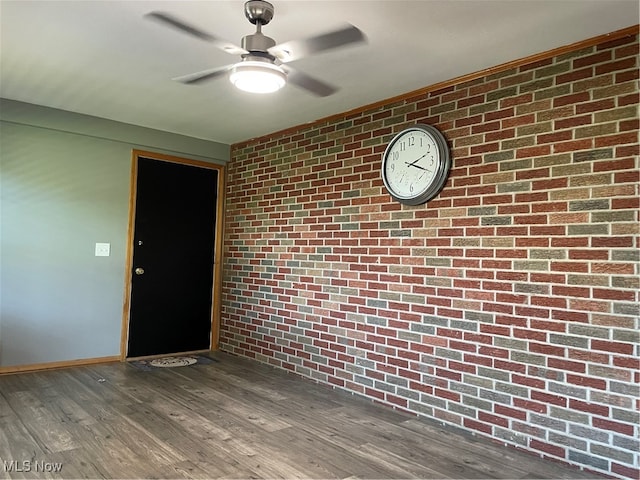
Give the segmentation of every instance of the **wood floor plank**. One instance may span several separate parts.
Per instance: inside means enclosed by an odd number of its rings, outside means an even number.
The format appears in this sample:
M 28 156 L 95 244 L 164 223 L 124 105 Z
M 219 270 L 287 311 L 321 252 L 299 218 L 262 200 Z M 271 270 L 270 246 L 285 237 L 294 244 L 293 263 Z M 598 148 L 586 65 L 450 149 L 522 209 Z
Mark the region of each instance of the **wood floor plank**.
M 55 386 L 50 386 L 43 389 L 40 399 L 46 403 L 48 408 L 57 421 L 64 423 L 72 423 L 82 425 L 90 425 L 96 422 L 96 419 L 83 408 L 80 405 L 72 396 L 64 395 L 62 391 Z
M 153 399 L 149 407 L 164 415 L 171 422 L 177 423 L 189 435 L 197 439 L 206 451 L 215 453 L 210 456 L 210 461 L 220 454 L 219 460 L 216 464 L 226 462 L 233 466 L 235 470 L 246 473 L 250 472 L 254 475 L 259 475 L 259 472 L 268 472 L 267 476 L 274 476 L 278 478 L 280 470 L 274 469 L 272 465 L 273 461 L 269 457 L 260 458 L 258 449 L 239 435 L 235 435 L 213 420 L 201 415 L 191 408 L 178 402 L 173 402 L 165 397 Z M 303 473 L 295 471 L 297 477 Z M 223 476 L 236 474 L 229 472 Z
M 339 439 L 319 435 L 306 429 L 297 428 L 293 431 L 281 431 L 274 434 L 273 439 L 279 446 L 281 457 L 287 461 L 297 464 L 307 472 L 313 472 L 317 475 L 308 475 L 317 478 L 344 478 L 352 476 L 353 472 L 358 472 L 358 476 L 362 478 L 393 478 L 394 469 L 383 466 L 376 462 L 372 462 L 366 456 L 360 455 L 359 448 L 353 448 L 350 444 L 343 442 Z
M 392 454 L 404 456 L 408 461 L 421 463 L 428 466 L 435 472 L 444 477 L 458 478 L 460 476 L 468 476 L 476 478 L 491 478 L 501 474 L 513 478 L 518 478 L 527 472 L 518 468 L 516 464 L 506 464 L 503 460 L 496 464 L 478 463 L 477 458 L 461 449 L 456 439 L 448 440 L 442 429 L 435 429 L 429 430 L 432 435 L 426 443 L 423 435 L 419 435 L 404 426 L 407 421 L 407 415 L 401 415 L 400 422 L 393 421 L 379 422 L 373 425 L 365 418 L 351 410 L 335 413 L 336 418 L 345 424 L 353 424 L 360 427 L 364 432 L 358 436 L 371 447 L 384 446 L 384 450 Z
M 266 431 L 271 432 L 291 427 L 291 425 L 261 406 L 251 401 L 243 401 L 243 398 L 235 399 L 228 395 L 217 392 L 211 388 L 201 388 L 193 391 L 194 394 L 208 401 L 212 401 L 229 415 L 240 417 Z
M 86 430 L 86 434 L 83 438 L 83 447 L 87 452 L 84 462 L 92 465 L 93 469 L 106 473 L 106 478 L 144 478 L 147 468 L 146 464 L 147 458 L 139 455 L 138 449 L 132 449 L 131 441 L 123 435 L 117 423 L 110 424 L 98 424 Z M 82 470 L 81 462 L 78 462 L 78 456 L 74 454 L 72 464 L 77 469 Z M 65 471 L 68 465 L 65 464 Z
M 5 419 L 0 422 L 0 460 L 21 462 L 37 458 L 41 458 L 46 454 L 35 439 L 20 420 L 16 417 L 15 419 Z
M 213 478 L 222 478 L 228 475 L 240 475 L 244 478 L 250 478 L 254 473 L 247 471 L 240 472 L 237 468 L 230 471 L 222 466 L 205 460 L 196 462 L 192 461 L 186 461 L 175 464 L 168 467 L 152 471 L 148 478 L 166 478 L 189 479 L 196 479 L 207 480 Z
M 56 452 L 73 449 L 78 447 L 68 430 L 67 426 L 58 421 L 51 409 L 31 392 L 26 391 L 10 392 L 5 398 L 24 426 L 30 433 L 36 444 L 45 452 Z
M 0 390 L 0 421 L 7 420 L 7 421 L 11 420 L 15 420 L 16 415 L 3 394 Z
M 178 368 L 139 368 L 131 364 L 94 365 L 47 372 L 0 376 L 0 460 L 37 461 L 63 464 L 62 473 L 40 472 L 40 476 L 18 471 L 0 471 L 0 478 L 143 478 L 220 479 L 275 478 L 344 479 L 437 478 L 473 479 L 486 478 L 601 478 L 474 437 L 436 423 L 381 406 L 367 400 L 246 359 L 216 352 L 211 355 L 215 362 Z
M 403 477 L 431 478 L 458 478 L 463 471 L 471 478 L 493 478 L 482 474 L 482 470 L 473 468 L 457 458 L 450 459 L 444 466 L 438 461 L 440 450 L 434 450 L 430 443 L 425 442 L 423 438 L 405 431 L 394 422 L 386 422 L 380 418 L 376 423 L 369 420 L 360 422 L 349 419 L 340 408 L 331 412 L 335 422 L 325 422 L 322 417 L 307 418 L 301 428 L 309 437 L 322 439 L 335 445 L 342 453 L 344 465 L 352 465 L 356 462 L 371 464 L 371 451 L 377 449 L 397 458 L 404 458 L 406 462 L 399 462 L 402 468 L 390 468 L 382 455 L 377 461 L 386 465 L 383 477 L 395 478 L 403 471 Z M 422 466 L 420 474 L 410 474 L 405 463 L 415 466 L 421 461 Z M 375 476 L 376 472 L 369 472 L 367 476 Z M 403 433 L 409 433 L 408 438 L 403 437 Z M 455 452 L 455 444 L 449 447 Z M 448 453 L 448 457 L 455 456 Z M 378 472 L 381 467 L 377 465 Z
M 417 419 L 409 419 L 402 425 L 406 428 L 427 436 L 440 452 L 439 456 L 442 460 L 450 462 L 452 457 L 462 460 L 465 464 L 472 465 L 481 470 L 487 475 L 502 475 L 507 474 L 514 478 L 526 478 L 534 472 L 534 478 L 544 479 L 551 478 L 563 479 L 582 478 L 600 478 L 596 475 L 584 472 L 571 468 L 566 468 L 554 462 L 547 462 L 534 455 L 511 448 L 503 447 L 493 442 L 445 427 L 436 425 L 435 423 Z

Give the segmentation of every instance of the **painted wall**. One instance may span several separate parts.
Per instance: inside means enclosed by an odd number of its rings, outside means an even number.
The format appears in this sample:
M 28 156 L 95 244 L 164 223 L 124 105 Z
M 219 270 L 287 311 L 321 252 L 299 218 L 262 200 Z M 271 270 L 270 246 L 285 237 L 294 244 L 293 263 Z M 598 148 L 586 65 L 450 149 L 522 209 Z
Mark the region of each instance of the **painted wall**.
M 3 99 L 1 104 L 0 147 L 1 228 L 0 235 L 0 367 L 17 366 L 119 355 L 125 275 L 125 261 L 129 208 L 131 151 L 135 148 L 219 163 L 228 160 L 229 147 L 221 144 L 72 113 Z M 110 257 L 94 257 L 95 242 L 111 243 Z
M 638 478 L 639 327 L 638 322 L 638 38 L 632 36 L 566 53 L 372 108 L 233 146 L 228 172 L 221 348 L 364 396 L 387 405 L 444 422 L 547 457 L 619 477 Z M 408 208 L 392 201 L 380 178 L 381 155 L 394 133 L 417 122 L 435 125 L 445 134 L 452 148 L 453 170 L 441 195 L 426 205 Z

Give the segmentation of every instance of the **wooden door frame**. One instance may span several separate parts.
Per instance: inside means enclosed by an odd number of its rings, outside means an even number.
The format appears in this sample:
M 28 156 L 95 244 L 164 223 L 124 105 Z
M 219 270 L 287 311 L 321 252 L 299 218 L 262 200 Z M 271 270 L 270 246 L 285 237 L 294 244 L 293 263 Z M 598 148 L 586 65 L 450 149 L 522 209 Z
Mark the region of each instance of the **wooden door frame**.
M 137 184 L 138 176 L 138 159 L 141 157 L 153 160 L 218 170 L 216 208 L 216 221 L 214 243 L 214 251 L 211 320 L 210 350 L 217 350 L 219 345 L 219 337 L 221 313 L 222 283 L 222 260 L 224 209 L 225 173 L 225 165 L 211 163 L 170 155 L 141 150 L 133 149 L 132 154 L 129 205 L 129 220 L 127 234 L 127 244 L 125 266 L 125 284 L 121 333 L 120 356 L 121 361 L 127 361 L 127 350 L 130 316 L 132 271 L 133 267 L 133 244 L 135 228 Z

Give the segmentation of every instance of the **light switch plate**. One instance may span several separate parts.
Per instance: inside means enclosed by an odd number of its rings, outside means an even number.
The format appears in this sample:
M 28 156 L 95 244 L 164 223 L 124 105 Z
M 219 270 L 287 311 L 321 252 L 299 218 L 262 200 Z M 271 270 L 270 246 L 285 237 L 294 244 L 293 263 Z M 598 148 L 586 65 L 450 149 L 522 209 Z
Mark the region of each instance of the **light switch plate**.
M 110 243 L 96 243 L 95 246 L 95 256 L 109 256 L 110 254 Z

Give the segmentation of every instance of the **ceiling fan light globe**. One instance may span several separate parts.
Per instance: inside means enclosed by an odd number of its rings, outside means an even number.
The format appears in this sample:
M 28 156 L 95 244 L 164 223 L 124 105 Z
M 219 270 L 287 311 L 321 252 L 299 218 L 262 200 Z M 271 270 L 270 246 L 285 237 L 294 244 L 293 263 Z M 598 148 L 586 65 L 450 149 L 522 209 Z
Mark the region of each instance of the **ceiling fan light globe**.
M 270 63 L 260 62 L 244 61 L 232 67 L 229 77 L 232 84 L 237 88 L 241 90 L 253 93 L 272 93 L 282 88 L 286 83 L 286 73 L 279 67 Z

